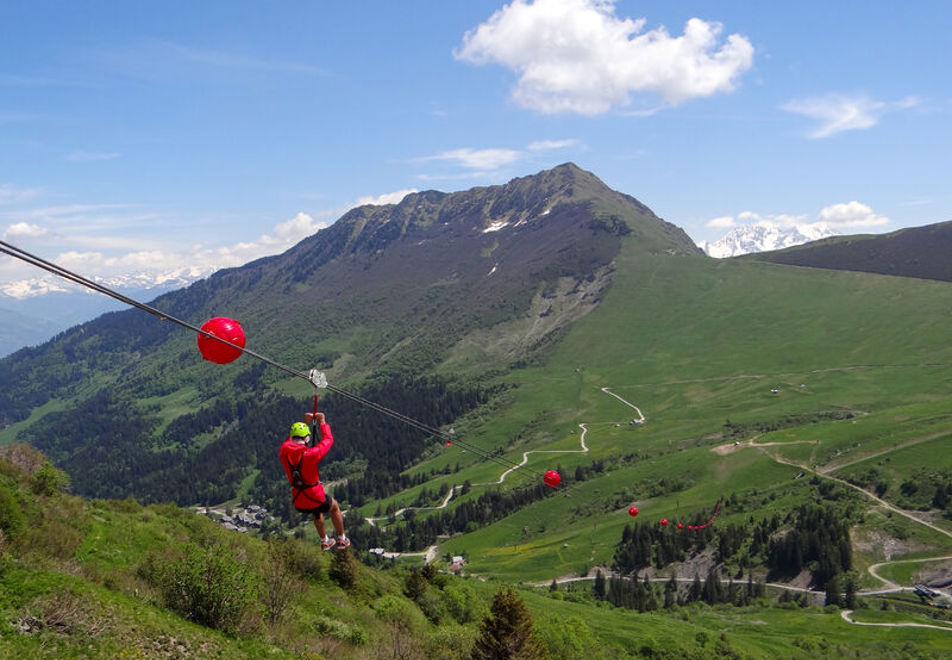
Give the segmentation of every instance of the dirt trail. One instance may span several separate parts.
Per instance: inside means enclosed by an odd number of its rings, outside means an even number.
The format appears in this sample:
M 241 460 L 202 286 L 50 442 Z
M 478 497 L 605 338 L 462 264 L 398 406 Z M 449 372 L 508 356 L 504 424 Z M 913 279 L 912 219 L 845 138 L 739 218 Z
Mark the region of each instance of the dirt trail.
M 580 423 L 581 434 L 579 440 L 581 449 L 575 450 L 530 450 L 523 453 L 522 462 L 504 471 L 496 482 L 471 484 L 475 487 L 502 484 L 508 475 L 526 465 L 530 454 L 547 454 L 588 453 L 589 449 L 585 441 L 588 430 L 586 423 Z M 462 485 L 454 485 L 439 506 L 431 507 L 407 507 L 397 510 L 393 515 L 398 516 L 409 510 L 434 510 L 446 508 L 450 501 Z M 617 399 L 637 412 L 638 417 L 633 423 L 642 424 L 647 420 L 641 410 L 635 405 L 614 393 L 607 386 L 600 389 L 607 394 Z M 390 515 L 381 517 L 366 517 L 365 520 L 372 526 L 376 526 L 376 521 L 389 519 Z M 426 553 L 403 553 L 403 555 L 428 554 L 427 563 L 432 560 L 428 555 L 429 549 Z M 384 556 L 398 556 L 401 554 L 387 552 Z M 435 556 L 436 546 L 432 546 L 433 556 Z

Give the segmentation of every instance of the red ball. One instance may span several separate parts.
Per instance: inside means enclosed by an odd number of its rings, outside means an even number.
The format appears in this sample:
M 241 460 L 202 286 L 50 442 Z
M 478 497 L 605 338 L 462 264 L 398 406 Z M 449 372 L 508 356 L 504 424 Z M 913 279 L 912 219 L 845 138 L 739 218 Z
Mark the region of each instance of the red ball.
M 677 522 L 677 527 L 678 529 L 682 529 L 683 528 L 683 524 L 679 522 L 678 524 Z
M 545 473 L 543 480 L 546 485 L 553 488 L 558 486 L 561 480 L 561 478 L 558 472 L 554 470 L 550 470 Z
M 663 518 L 660 520 L 660 524 L 663 526 L 667 526 L 669 521 L 665 518 Z
M 204 359 L 219 364 L 225 364 L 233 361 L 240 356 L 246 341 L 245 335 L 238 321 L 223 317 L 216 317 L 207 321 L 201 328 L 205 332 L 209 333 L 215 337 L 199 333 L 197 337 L 198 347 Z M 231 346 L 213 337 L 222 339 L 236 346 Z
M 449 447 L 453 444 L 449 441 L 446 441 L 445 444 L 445 446 Z
M 632 506 L 629 509 L 629 515 L 633 517 L 638 515 L 639 511 L 638 507 Z

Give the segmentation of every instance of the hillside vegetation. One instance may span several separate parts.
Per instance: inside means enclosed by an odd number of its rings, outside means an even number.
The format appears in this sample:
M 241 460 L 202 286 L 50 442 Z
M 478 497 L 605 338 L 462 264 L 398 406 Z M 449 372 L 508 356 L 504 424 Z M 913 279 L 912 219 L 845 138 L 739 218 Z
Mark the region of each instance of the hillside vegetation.
M 708 604 L 704 595 L 693 602 L 661 604 L 634 617 L 629 605 L 616 607 L 594 597 L 591 585 L 511 589 L 498 582 L 450 576 L 437 570 L 447 564 L 390 564 L 377 568 L 357 563 L 350 552 L 320 553 L 312 541 L 274 536 L 264 539 L 232 533 L 192 512 L 169 505 L 142 506 L 133 500 L 84 500 L 61 492 L 68 479 L 29 447 L 8 447 L 0 461 L 0 656 L 74 658 L 458 658 L 511 656 L 479 654 L 513 638 L 513 629 L 534 639 L 528 658 L 591 658 L 832 657 L 942 657 L 950 650 L 947 632 L 893 628 L 887 637 L 847 625 L 832 610 L 778 603 L 759 591 L 743 606 Z M 891 606 L 888 611 L 869 610 L 865 620 L 893 621 L 897 611 Z
M 367 592 L 339 592 L 355 613 L 340 620 L 359 637 L 343 640 L 314 623 L 314 652 L 338 652 L 355 657 L 427 657 L 443 634 L 459 634 L 444 657 L 466 657 L 475 643 L 479 622 L 501 585 L 515 586 L 531 611 L 547 653 L 564 657 L 942 657 L 952 651 L 952 633 L 944 629 L 853 626 L 838 608 L 861 622 L 947 626 L 948 614 L 911 595 L 913 583 L 952 583 L 952 412 L 952 353 L 946 326 L 952 285 L 941 281 L 703 257 L 680 232 L 630 197 L 608 190 L 591 175 L 569 165 L 509 184 L 455 194 L 421 193 L 394 207 L 360 208 L 284 255 L 227 272 L 156 302 L 177 315 L 218 315 L 227 300 L 261 351 L 294 365 L 318 365 L 336 382 L 383 406 L 453 433 L 461 442 L 447 443 L 337 395 L 320 393 L 337 442 L 321 473 L 344 507 Z M 244 357 L 224 367 L 198 361 L 192 337 L 133 310 L 105 317 L 2 361 L 1 442 L 28 441 L 71 475 L 73 490 L 88 500 L 52 493 L 64 510 L 82 511 L 69 538 L 90 538 L 82 522 L 101 516 L 110 530 L 150 515 L 185 526 L 178 534 L 150 532 L 124 560 L 142 583 L 131 587 L 170 618 L 156 591 L 169 561 L 199 561 L 177 548 L 193 538 L 247 546 L 247 571 L 261 571 L 264 541 L 227 534 L 193 514 L 168 506 L 263 504 L 277 517 L 265 533 L 309 537 L 314 531 L 288 505 L 276 449 L 288 425 L 311 407 L 312 386 Z M 393 629 L 365 622 L 378 598 L 399 593 L 427 623 L 414 628 L 412 651 L 397 648 Z M 49 571 L 100 583 L 78 541 L 51 562 Z M 229 630 L 227 640 L 299 648 L 260 622 Z M 473 590 L 475 605 L 459 616 L 448 587 Z M 471 580 L 433 576 L 459 555 Z M 412 570 L 427 550 L 435 557 L 425 590 Z M 14 543 L 11 565 L 44 566 Z M 373 547 L 400 554 L 397 564 L 369 570 L 381 562 Z M 539 478 L 549 468 L 561 472 L 560 488 L 545 488 Z M 311 586 L 339 594 L 321 572 Z M 292 545 L 301 556 L 317 555 L 312 545 Z M 10 602 L 14 619 L 32 600 Z M 314 602 L 303 616 L 328 615 Z M 101 584 L 128 597 L 130 588 Z M 11 585 L 33 579 L 14 572 Z

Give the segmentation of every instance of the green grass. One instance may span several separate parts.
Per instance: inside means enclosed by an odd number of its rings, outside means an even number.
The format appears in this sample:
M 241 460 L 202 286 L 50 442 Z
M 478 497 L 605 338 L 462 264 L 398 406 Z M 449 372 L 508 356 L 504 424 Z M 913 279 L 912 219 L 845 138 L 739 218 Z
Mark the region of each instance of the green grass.
M 610 469 L 596 480 L 573 486 L 568 498 L 552 497 L 476 532 L 445 541 L 440 551 L 468 552 L 473 572 L 529 581 L 584 571 L 610 560 L 632 501 L 640 503 L 642 520 L 712 508 L 720 495 L 757 492 L 758 507 L 743 514 L 759 517 L 785 512 L 814 496 L 796 476 L 801 469 L 779 463 L 778 459 L 827 470 L 836 478 L 885 460 L 890 481 L 898 482 L 935 455 L 952 432 L 952 417 L 946 405 L 952 390 L 952 348 L 942 323 L 952 302 L 952 287 L 945 283 L 753 263 L 626 253 L 620 258 L 615 283 L 596 311 L 579 321 L 546 356 L 545 363 L 510 372 L 503 379 L 514 386 L 498 413 L 462 426 L 466 440 L 487 449 L 505 448 L 504 461 L 519 462 L 525 449 L 566 452 L 530 455 L 529 467 L 538 472 L 560 465 L 571 476 L 575 467 L 603 459 Z M 927 552 L 952 552 L 952 540 L 909 520 L 898 519 L 879 531 L 902 534 Z M 464 470 L 449 477 L 449 483 L 492 483 L 504 468 L 457 453 Z M 725 434 L 727 421 L 751 429 L 738 440 L 781 444 L 762 449 L 742 447 L 721 457 L 710 449 L 734 441 Z M 636 411 L 602 391 L 603 386 L 640 408 L 648 418 L 645 426 L 628 426 Z M 663 479 L 683 484 L 681 490 L 648 498 L 645 492 Z M 452 453 L 445 452 L 414 470 L 453 465 Z M 755 430 L 758 424 L 781 424 L 793 415 L 802 421 L 764 434 Z M 588 425 L 588 453 L 578 453 L 579 423 Z M 823 415 L 850 412 L 853 419 L 831 421 Z M 949 452 L 942 452 L 933 465 L 949 466 Z M 634 464 L 619 464 L 618 456 L 638 455 Z M 522 483 L 512 474 L 506 482 Z
M 925 559 L 899 559 L 893 563 L 880 567 L 877 572 L 883 577 L 899 584 L 908 585 L 913 585 L 921 582 L 921 576 L 923 572 L 944 566 L 946 562 L 938 561 L 932 561 Z
M 593 607 L 555 598 L 541 591 L 535 598 L 526 596 L 526 601 L 547 614 L 565 619 L 575 616 L 584 617 L 584 622 L 597 639 L 633 650 L 639 650 L 643 647 L 659 649 L 681 649 L 682 654 L 697 653 L 702 657 L 717 657 L 717 644 L 721 641 L 745 657 L 758 658 L 777 658 L 888 657 L 906 647 L 938 657 L 952 649 L 952 634 L 928 629 L 863 627 L 849 624 L 842 619 L 838 609 L 764 607 L 760 606 L 741 608 L 698 605 L 677 609 L 673 614 L 637 613 L 610 607 Z M 885 622 L 909 621 L 910 614 L 882 616 L 872 609 L 863 609 L 855 614 L 856 619 Z M 931 621 L 926 614 L 919 614 L 918 622 L 927 623 Z
M 33 409 L 29 417 L 22 421 L 14 423 L 0 430 L 0 446 L 10 444 L 16 441 L 16 437 L 19 432 L 50 413 L 66 410 L 69 406 L 68 402 L 62 400 L 52 399 L 41 406 Z

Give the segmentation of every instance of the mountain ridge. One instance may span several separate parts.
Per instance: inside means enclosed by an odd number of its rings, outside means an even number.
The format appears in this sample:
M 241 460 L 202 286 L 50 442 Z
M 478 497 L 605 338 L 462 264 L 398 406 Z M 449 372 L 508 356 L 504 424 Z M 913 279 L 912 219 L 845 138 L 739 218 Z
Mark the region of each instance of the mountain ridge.
M 898 276 L 947 281 L 952 281 L 952 261 L 949 257 L 952 252 L 952 220 L 919 227 L 901 229 L 887 234 L 867 235 L 857 235 L 829 238 L 783 250 L 767 252 L 743 257 L 780 264 L 839 270 L 848 270 Z

